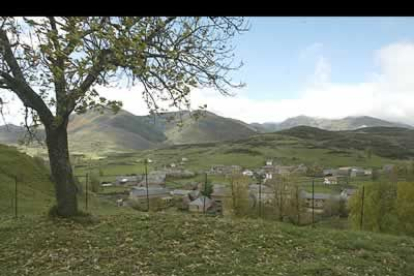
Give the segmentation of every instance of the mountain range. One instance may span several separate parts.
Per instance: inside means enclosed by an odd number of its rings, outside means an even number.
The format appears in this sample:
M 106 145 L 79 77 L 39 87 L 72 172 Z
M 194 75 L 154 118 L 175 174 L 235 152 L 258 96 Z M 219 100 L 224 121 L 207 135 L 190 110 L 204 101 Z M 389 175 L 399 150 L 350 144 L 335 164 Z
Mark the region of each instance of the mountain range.
M 347 117 L 340 119 L 333 119 L 317 118 L 300 115 L 300 116 L 289 118 L 284 121 L 280 123 L 270 123 L 272 122 L 262 124 L 254 123 L 250 124 L 259 132 L 264 132 L 264 133 L 277 131 L 292 128 L 298 126 L 307 126 L 314 127 L 326 130 L 336 131 L 345 130 L 353 130 L 366 127 L 397 127 L 408 128 L 413 129 L 413 126 L 401 123 L 391 122 L 372 117 L 367 116 L 351 117 Z
M 300 116 L 288 119 L 280 123 L 248 124 L 238 120 L 222 117 L 208 111 L 198 112 L 200 111 L 191 112 L 187 111 L 162 113 L 157 116 L 136 116 L 122 109 L 116 115 L 107 109 L 103 112 L 91 111 L 81 115 L 72 115 L 68 124 L 69 146 L 74 151 L 86 152 L 97 151 L 124 151 L 148 149 L 175 145 L 209 143 L 244 139 L 257 134 L 286 130 L 300 126 L 314 127 L 325 130 L 352 130 L 370 127 L 388 127 L 414 129 L 411 125 L 390 122 L 368 116 L 356 117 L 350 117 L 332 120 Z M 7 144 L 16 144 L 24 137 L 25 131 L 23 127 L 12 125 L 0 126 L 0 143 Z M 44 140 L 44 133 L 39 129 L 39 136 Z M 195 119 L 201 113 L 199 118 Z

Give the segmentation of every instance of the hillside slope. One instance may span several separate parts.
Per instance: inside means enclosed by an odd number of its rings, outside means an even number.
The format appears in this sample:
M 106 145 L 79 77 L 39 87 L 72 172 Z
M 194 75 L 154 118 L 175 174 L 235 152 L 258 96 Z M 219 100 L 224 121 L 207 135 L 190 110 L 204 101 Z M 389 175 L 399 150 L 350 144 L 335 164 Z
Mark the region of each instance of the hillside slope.
M 232 140 L 245 138 L 257 133 L 253 127 L 243 122 L 229 118 L 225 118 L 210 112 L 206 112 L 205 115 L 195 120 L 194 113 L 186 112 L 173 112 L 161 114 L 155 117 L 149 116 L 136 116 L 124 110 L 122 110 L 116 114 L 111 111 L 106 109 L 103 114 L 97 111 L 90 111 L 81 115 L 72 115 L 68 125 L 69 145 L 71 150 L 79 152 L 99 152 L 128 151 L 148 149 L 174 144 L 187 144 L 215 142 Z M 24 136 L 25 130 L 23 127 L 10 125 L 8 129 L 0 126 L 0 142 L 7 144 L 16 145 L 20 139 Z M 44 139 L 44 133 L 38 137 Z M 182 128 L 178 125 L 182 122 Z
M 132 173 L 143 172 L 143 166 L 135 161 L 150 157 L 153 161 L 153 167 L 161 168 L 172 163 L 180 163 L 183 157 L 189 159 L 184 168 L 197 172 L 208 170 L 215 165 L 238 165 L 250 169 L 256 169 L 263 166 L 268 159 L 272 159 L 274 164 L 287 165 L 296 165 L 303 164 L 310 166 L 317 164 L 326 167 L 357 166 L 367 168 L 381 168 L 387 164 L 401 164 L 406 163 L 407 159 L 414 157 L 414 131 L 406 129 L 380 128 L 366 128 L 354 131 L 328 131 L 310 127 L 298 127 L 274 133 L 257 134 L 244 139 L 214 143 L 176 145 L 131 153 L 127 155 L 115 154 L 98 161 L 95 166 L 108 174 Z M 367 149 L 372 149 L 369 155 Z M 374 134 L 368 132 L 378 132 Z
M 54 202 L 54 190 L 53 185 L 50 180 L 48 171 L 42 161 L 34 159 L 26 154 L 17 151 L 16 148 L 0 145 L 0 214 L 5 215 L 13 215 L 15 203 L 15 178 L 17 175 L 18 181 L 18 210 L 19 214 L 36 213 L 41 213 L 46 211 Z
M 168 139 L 165 143 L 170 144 L 184 144 L 207 143 L 241 139 L 256 134 L 256 132 L 253 127 L 243 122 L 229 118 L 222 117 L 210 112 L 205 112 L 204 115 L 196 119 L 188 112 L 182 112 L 181 117 L 176 113 L 166 113 L 154 118 L 155 124 L 158 128 L 163 130 Z M 176 123 L 182 122 L 183 126 L 180 128 Z M 171 116 L 174 120 L 168 120 Z
M 371 149 L 373 153 L 379 156 L 396 159 L 408 159 L 414 157 L 414 130 L 404 128 L 390 127 L 380 127 L 364 128 L 348 131 L 329 131 L 311 127 L 301 126 L 289 129 L 278 132 L 278 133 L 289 136 L 304 139 L 315 146 L 321 148 L 331 148 L 365 150 Z
M 180 214 L 137 214 L 102 216 L 99 223 L 82 225 L 75 223 L 34 218 L 8 221 L 0 224 L 0 258 L 2 265 L 1 270 L 4 275 L 92 275 L 140 275 L 144 276 L 171 275 L 193 276 L 198 275 L 285 275 L 292 276 L 303 275 L 314 276 L 318 275 L 341 276 L 370 275 L 411 276 L 414 269 L 414 238 L 369 233 L 294 226 L 278 222 L 247 219 L 230 219 Z
M 146 122 L 143 118 L 122 110 L 116 114 L 107 110 L 102 114 L 96 111 L 90 111 L 85 114 L 72 116 L 68 125 L 69 141 L 70 147 L 77 151 L 86 151 L 95 150 L 99 151 L 134 150 L 153 148 L 167 139 L 163 133 L 151 125 Z
M 317 118 L 305 116 L 301 115 L 296 117 L 286 119 L 286 120 L 280 123 L 265 123 L 261 124 L 255 123 L 251 125 L 260 132 L 272 132 L 291 128 L 299 126 L 307 126 L 314 127 L 322 129 L 335 131 L 346 130 L 353 130 L 366 127 L 396 127 L 413 129 L 413 127 L 409 125 L 400 123 L 386 121 L 380 119 L 367 116 L 347 117 L 340 119 L 333 119 Z
M 26 134 L 26 129 L 20 126 L 18 126 L 11 124 L 7 124 L 9 125 L 0 125 L 0 143 L 3 144 L 12 145 L 16 145 L 18 144 L 25 138 Z M 40 140 L 44 140 L 45 138 L 45 134 L 43 129 L 38 129 L 34 132 L 36 133 L 36 137 Z

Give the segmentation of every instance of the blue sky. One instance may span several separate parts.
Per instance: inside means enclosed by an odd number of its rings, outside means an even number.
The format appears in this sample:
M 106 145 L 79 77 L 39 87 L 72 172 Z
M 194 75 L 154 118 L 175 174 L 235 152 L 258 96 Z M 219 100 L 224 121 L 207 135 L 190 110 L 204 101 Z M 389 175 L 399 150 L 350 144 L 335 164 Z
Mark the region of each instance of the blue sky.
M 235 78 L 247 83 L 247 92 L 250 97 L 261 99 L 284 99 L 297 97 L 299 92 L 306 84 L 307 80 L 313 73 L 317 59 L 321 56 L 325 57 L 331 63 L 331 81 L 342 83 L 357 83 L 369 78 L 369 72 L 377 70 L 373 54 L 383 46 L 398 41 L 414 41 L 414 18 L 404 17 L 254 17 L 249 19 L 251 30 L 235 40 L 236 50 L 236 55 L 244 61 L 245 65 L 238 73 L 234 74 Z
M 242 60 L 246 65 L 232 75 L 235 81 L 243 81 L 248 86 L 237 91 L 235 97 L 223 97 L 219 92 L 209 89 L 197 89 L 192 91 L 190 98 L 193 108 L 206 104 L 208 110 L 222 116 L 243 120 L 248 123 L 279 122 L 291 117 L 302 115 L 324 118 L 342 118 L 348 116 L 371 116 L 387 120 L 402 122 L 414 125 L 414 17 L 253 17 L 248 19 L 251 26 L 250 30 L 234 39 L 236 60 Z M 131 88 L 120 88 L 96 87 L 98 92 L 109 99 L 122 101 L 126 110 L 137 115 L 147 115 L 148 110 L 141 96 L 142 86 L 138 85 Z M 8 118 L 11 123 L 19 123 L 21 116 L 16 116 L 16 110 L 21 109 L 21 103 L 9 107 Z
M 279 122 L 291 117 L 302 115 L 335 119 L 350 116 L 371 116 L 387 120 L 414 124 L 414 18 L 402 17 L 254 17 L 249 19 L 251 29 L 234 40 L 236 56 L 246 64 L 240 71 L 233 73 L 234 80 L 240 80 L 247 84 L 246 88 L 238 90 L 235 97 L 225 97 L 214 91 L 204 89 L 191 92 L 191 99 L 194 108 L 207 103 L 208 110 L 222 116 L 238 119 L 249 123 L 256 122 Z M 135 114 L 145 114 L 145 106 L 136 104 L 140 101 L 127 91 L 117 91 L 117 99 L 124 101 L 124 108 Z M 101 89 L 102 93 L 109 98 L 114 94 L 112 90 Z

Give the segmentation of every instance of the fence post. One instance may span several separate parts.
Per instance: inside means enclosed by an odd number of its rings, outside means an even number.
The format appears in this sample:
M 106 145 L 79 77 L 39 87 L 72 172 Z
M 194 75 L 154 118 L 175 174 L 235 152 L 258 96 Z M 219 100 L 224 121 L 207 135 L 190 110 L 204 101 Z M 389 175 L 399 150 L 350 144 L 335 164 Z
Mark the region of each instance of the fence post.
M 88 190 L 89 178 L 89 173 L 86 173 L 86 181 L 85 186 L 86 186 L 85 190 L 86 188 L 85 195 L 85 208 L 87 212 L 88 210 L 88 194 L 89 194 L 88 192 L 89 188 Z
M 262 216 L 262 206 L 261 193 L 262 181 L 259 181 L 259 218 L 263 217 Z
M 146 186 L 146 190 L 147 206 L 147 212 L 149 212 L 149 198 L 148 183 L 148 171 L 147 167 L 148 159 L 145 159 L 145 174 Z
M 360 230 L 362 230 L 363 224 L 363 217 L 364 201 L 364 186 L 362 186 L 361 204 L 360 222 Z
M 300 225 L 300 201 L 299 190 L 299 186 L 296 186 L 296 195 L 297 207 L 296 205 L 297 209 L 297 224 Z M 297 185 L 299 185 L 298 183 Z
M 205 175 L 205 182 L 203 202 L 203 212 L 205 215 L 206 211 L 205 206 L 206 200 L 207 184 L 207 172 Z
M 16 175 L 15 177 L 15 202 L 14 215 L 16 219 L 18 216 L 18 180 Z
M 314 227 L 314 179 L 312 179 L 312 227 Z

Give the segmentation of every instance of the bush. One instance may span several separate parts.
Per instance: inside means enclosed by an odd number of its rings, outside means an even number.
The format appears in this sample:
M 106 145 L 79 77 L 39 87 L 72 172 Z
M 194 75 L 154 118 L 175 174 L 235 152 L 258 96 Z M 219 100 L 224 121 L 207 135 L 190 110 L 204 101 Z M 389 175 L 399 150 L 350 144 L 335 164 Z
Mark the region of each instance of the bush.
M 326 217 L 337 216 L 342 217 L 346 217 L 348 216 L 348 212 L 345 199 L 341 198 L 339 200 L 337 199 L 332 198 L 328 200 L 328 201 L 324 206 L 324 211 L 323 215 Z
M 167 201 L 160 198 L 151 198 L 149 201 L 149 205 L 150 211 L 152 211 L 157 212 L 172 206 L 174 202 Z M 129 204 L 133 209 L 144 212 L 148 211 L 147 208 L 147 203 L 146 199 L 141 199 L 143 200 L 131 200 L 130 199 Z
M 223 209 L 228 210 L 228 213 L 232 214 L 238 217 L 245 217 L 250 215 L 253 211 L 251 207 L 250 208 L 248 186 L 249 182 L 249 178 L 238 173 L 232 175 L 232 179 L 230 185 L 230 193 L 223 203 Z
M 96 193 L 100 191 L 102 187 L 101 187 L 100 183 L 100 179 L 98 175 L 94 173 L 93 172 L 90 176 L 89 183 L 89 188 L 92 192 Z

